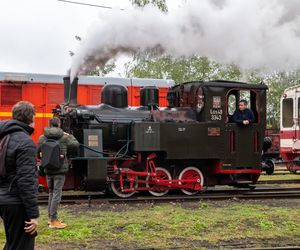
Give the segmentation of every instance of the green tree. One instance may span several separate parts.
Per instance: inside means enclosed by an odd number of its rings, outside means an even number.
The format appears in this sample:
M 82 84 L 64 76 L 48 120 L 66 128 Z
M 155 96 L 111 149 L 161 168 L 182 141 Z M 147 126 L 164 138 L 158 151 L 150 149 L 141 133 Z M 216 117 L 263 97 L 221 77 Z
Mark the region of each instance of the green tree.
M 153 78 L 166 79 L 173 79 L 177 83 L 178 83 L 196 80 L 214 80 L 218 79 L 231 80 L 239 80 L 241 77 L 241 71 L 237 66 L 233 65 L 223 65 L 215 62 L 205 57 L 201 57 L 195 56 L 188 58 L 173 58 L 170 56 L 164 56 L 159 58 L 155 58 L 149 54 L 145 54 L 143 55 L 138 55 L 133 58 L 133 61 L 129 62 L 125 65 L 127 77 Z
M 151 4 L 158 7 L 162 12 L 167 12 L 168 10 L 166 2 L 166 0 L 130 0 L 130 2 L 134 5 L 139 7 L 143 7 L 149 4 Z

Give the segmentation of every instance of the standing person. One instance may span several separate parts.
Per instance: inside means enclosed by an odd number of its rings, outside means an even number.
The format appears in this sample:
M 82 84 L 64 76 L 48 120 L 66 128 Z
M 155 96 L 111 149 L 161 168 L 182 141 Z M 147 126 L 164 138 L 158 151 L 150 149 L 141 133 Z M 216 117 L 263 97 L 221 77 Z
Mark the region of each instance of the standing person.
M 30 102 L 22 101 L 15 104 L 12 109 L 12 120 L 0 121 L 0 138 L 1 142 L 0 159 L 0 216 L 3 220 L 5 229 L 6 239 L 5 250 L 34 250 L 35 235 L 37 235 L 37 231 L 39 212 L 37 199 L 38 193 L 38 184 L 36 166 L 36 147 L 30 136 L 34 130 L 35 108 Z
M 247 106 L 248 104 L 246 100 L 242 100 L 240 101 L 239 102 L 239 109 L 237 109 L 234 113 L 232 118 L 233 122 L 234 122 L 241 125 L 248 125 L 254 121 L 255 119 L 254 115 L 252 111 L 253 110 L 248 109 Z
M 43 152 L 43 148 L 50 140 L 52 144 L 54 140 L 57 141 L 59 149 L 59 157 L 60 159 L 57 168 L 52 168 L 45 166 L 44 171 L 46 175 L 49 190 L 48 209 L 48 216 L 49 220 L 48 223 L 50 228 L 64 228 L 68 225 L 64 223 L 58 218 L 58 213 L 57 211 L 61 200 L 62 192 L 65 180 L 65 175 L 68 171 L 68 167 L 69 165 L 67 157 L 71 155 L 76 155 L 79 147 L 79 143 L 74 136 L 66 133 L 60 128 L 60 121 L 57 117 L 53 117 L 55 118 L 50 119 L 49 125 L 50 127 L 44 129 L 44 135 L 41 135 L 38 142 L 38 156 L 42 161 L 42 167 L 45 162 L 46 158 L 49 159 L 53 158 L 53 156 L 49 156 L 47 151 Z

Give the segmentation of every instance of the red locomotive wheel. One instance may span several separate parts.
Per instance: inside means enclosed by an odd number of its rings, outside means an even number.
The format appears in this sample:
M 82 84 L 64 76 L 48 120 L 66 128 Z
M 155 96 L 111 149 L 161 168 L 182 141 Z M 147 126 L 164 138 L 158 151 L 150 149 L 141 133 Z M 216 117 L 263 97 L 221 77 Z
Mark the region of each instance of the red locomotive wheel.
M 146 187 L 149 188 L 154 188 L 154 190 L 149 190 L 149 193 L 153 195 L 154 196 L 158 196 L 156 197 L 162 196 L 168 193 L 169 190 L 170 189 L 164 186 L 161 186 L 150 183 L 149 185 L 148 181 L 152 181 L 151 180 L 152 177 L 147 176 L 146 180 L 147 182 Z M 171 176 L 170 172 L 166 169 L 165 168 L 157 167 L 156 170 L 156 175 L 157 180 L 171 180 Z
M 198 168 L 194 167 L 185 167 L 181 172 L 179 176 L 179 180 L 194 180 L 198 183 L 196 184 L 190 184 L 192 185 L 196 185 L 197 188 L 201 187 L 201 189 L 203 188 L 204 180 L 203 174 L 202 173 Z M 187 195 L 193 195 L 200 191 L 196 190 L 192 189 L 181 189 L 182 192 Z M 181 182 L 178 183 L 181 184 L 185 184 L 187 183 Z
M 132 196 L 136 191 L 130 192 L 123 192 L 121 189 L 121 187 L 119 179 L 117 180 L 113 180 L 110 182 L 110 186 L 113 193 L 117 196 L 121 198 L 127 198 Z M 130 184 L 128 180 L 124 175 L 123 182 L 124 189 L 125 188 L 130 188 Z M 135 187 L 137 186 L 135 183 Z

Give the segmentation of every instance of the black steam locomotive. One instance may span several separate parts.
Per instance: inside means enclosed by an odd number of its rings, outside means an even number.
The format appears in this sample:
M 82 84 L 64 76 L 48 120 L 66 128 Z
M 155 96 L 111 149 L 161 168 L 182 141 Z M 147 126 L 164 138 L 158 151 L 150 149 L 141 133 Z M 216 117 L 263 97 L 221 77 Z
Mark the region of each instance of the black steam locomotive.
M 266 85 L 247 84 L 239 82 L 219 81 L 202 82 L 198 81 L 180 84 L 170 88 L 167 97 L 169 106 L 161 109 L 158 104 L 158 89 L 152 86 L 141 88 L 141 107 L 127 107 L 127 90 L 125 86 L 119 85 L 105 85 L 102 91 L 102 104 L 90 106 L 82 106 L 77 103 L 77 78 L 70 85 L 70 77 L 64 77 L 65 103 L 57 107 L 54 113 L 61 119 L 64 130 L 74 135 L 81 144 L 80 156 L 73 160 L 73 174 L 75 187 L 83 186 L 85 190 L 100 190 L 104 188 L 110 188 L 118 197 L 128 197 L 139 191 L 149 191 L 152 195 L 161 196 L 167 193 L 171 189 L 179 189 L 187 195 L 191 195 L 204 190 L 206 186 L 223 185 L 233 185 L 242 186 L 255 184 L 261 172 L 261 156 L 263 140 L 265 131 L 266 103 Z M 232 122 L 231 117 L 241 99 L 248 99 L 251 108 L 255 116 L 255 121 L 248 126 L 240 126 Z

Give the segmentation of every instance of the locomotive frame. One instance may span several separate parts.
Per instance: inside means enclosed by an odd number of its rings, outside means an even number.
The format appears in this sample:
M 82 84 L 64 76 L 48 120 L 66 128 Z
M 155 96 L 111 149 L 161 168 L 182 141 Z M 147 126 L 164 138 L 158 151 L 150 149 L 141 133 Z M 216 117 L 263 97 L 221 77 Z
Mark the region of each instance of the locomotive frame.
M 133 109 L 121 100 L 126 100 L 126 87 L 107 85 L 107 97 L 103 88 L 102 96 L 103 104 L 95 106 L 84 106 L 77 104 L 77 84 L 76 80 L 70 85 L 70 78 L 65 78 L 65 84 L 70 91 L 70 99 L 69 103 L 58 106 L 54 114 L 61 118 L 64 130 L 73 134 L 79 140 L 82 145 L 80 156 L 74 159 L 73 166 L 74 181 L 75 185 L 83 185 L 86 190 L 100 190 L 108 187 L 118 196 L 126 198 L 139 191 L 149 191 L 152 195 L 159 196 L 165 195 L 170 189 L 179 189 L 189 196 L 203 190 L 208 186 L 223 185 L 249 186 L 256 183 L 261 171 L 261 154 L 266 122 L 266 85 L 247 84 L 239 82 L 219 81 L 203 82 L 199 81 L 180 84 L 169 89 L 167 98 L 169 103 L 168 108 L 158 108 L 155 88 L 149 89 L 147 100 L 143 106 Z M 249 95 L 250 106 L 255 116 L 255 121 L 248 126 L 240 126 L 231 122 L 232 110 L 237 108 L 238 103 L 245 93 Z M 67 90 L 65 97 L 69 95 Z

